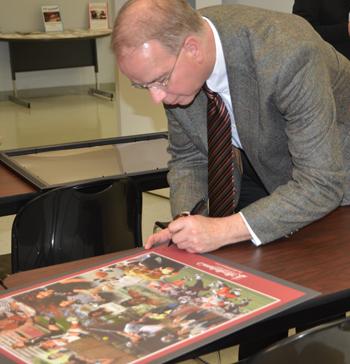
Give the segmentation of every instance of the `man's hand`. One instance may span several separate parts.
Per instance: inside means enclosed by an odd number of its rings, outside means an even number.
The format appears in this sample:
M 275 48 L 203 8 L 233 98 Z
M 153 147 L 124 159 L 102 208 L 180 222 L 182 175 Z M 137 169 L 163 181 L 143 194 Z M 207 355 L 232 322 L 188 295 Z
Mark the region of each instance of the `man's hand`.
M 166 228 L 164 229 L 159 231 L 155 233 L 149 237 L 148 238 L 145 245 L 144 244 L 145 249 L 150 249 L 153 245 L 157 244 L 166 243 L 168 244 L 170 242 L 171 238 L 171 234 L 168 228 Z
M 148 249 L 157 243 L 168 243 L 171 239 L 178 247 L 191 253 L 203 253 L 215 250 L 225 245 L 241 241 L 250 239 L 251 237 L 247 228 L 239 213 L 228 217 L 218 218 L 211 218 L 198 215 L 192 215 L 179 218 L 171 222 L 167 228 L 150 236 L 146 241 L 145 248 Z

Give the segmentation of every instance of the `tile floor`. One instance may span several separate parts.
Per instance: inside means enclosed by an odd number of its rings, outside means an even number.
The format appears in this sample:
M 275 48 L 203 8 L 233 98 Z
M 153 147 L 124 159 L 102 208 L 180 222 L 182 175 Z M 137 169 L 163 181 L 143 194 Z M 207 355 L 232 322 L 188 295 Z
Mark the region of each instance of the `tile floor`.
M 7 101 L 0 101 L 0 149 L 4 150 L 25 147 L 39 146 L 76 141 L 120 136 L 120 126 L 117 119 L 116 103 L 87 95 L 79 94 L 48 97 L 39 97 L 32 100 L 32 109 L 27 109 Z M 145 193 L 143 197 L 143 219 L 142 223 L 143 237 L 145 238 L 151 233 L 154 221 L 170 219 L 169 199 L 162 197 L 167 195 L 167 191 L 162 190 L 159 197 L 153 193 Z M 0 258 L 1 269 L 6 270 L 8 259 L 4 259 L 10 252 L 10 238 L 13 216 L 0 217 Z M 236 362 L 237 351 L 235 347 L 221 351 L 221 363 L 226 364 Z M 211 363 L 219 363 L 219 357 L 215 354 L 202 358 Z M 182 363 L 190 364 L 196 361 L 191 360 Z

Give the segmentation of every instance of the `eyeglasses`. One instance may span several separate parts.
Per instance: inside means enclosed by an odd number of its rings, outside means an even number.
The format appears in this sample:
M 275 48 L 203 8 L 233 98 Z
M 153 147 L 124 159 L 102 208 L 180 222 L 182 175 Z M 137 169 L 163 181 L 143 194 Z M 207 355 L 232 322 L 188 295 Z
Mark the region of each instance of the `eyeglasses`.
M 135 88 L 140 89 L 146 90 L 154 88 L 166 89 L 167 88 L 171 78 L 174 71 L 183 48 L 183 44 L 182 44 L 176 56 L 176 58 L 173 66 L 169 73 L 161 80 L 158 80 L 147 83 L 137 83 L 133 82 L 132 81 L 131 86 Z

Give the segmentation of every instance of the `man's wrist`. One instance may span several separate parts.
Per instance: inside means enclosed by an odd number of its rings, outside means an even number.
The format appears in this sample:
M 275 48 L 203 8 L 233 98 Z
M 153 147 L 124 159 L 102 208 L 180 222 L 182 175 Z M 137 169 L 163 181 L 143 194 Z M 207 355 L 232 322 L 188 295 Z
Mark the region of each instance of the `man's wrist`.
M 239 213 L 226 217 L 220 218 L 221 222 L 223 225 L 223 236 L 222 234 L 223 245 L 226 245 L 252 239 L 250 233 L 244 221 Z

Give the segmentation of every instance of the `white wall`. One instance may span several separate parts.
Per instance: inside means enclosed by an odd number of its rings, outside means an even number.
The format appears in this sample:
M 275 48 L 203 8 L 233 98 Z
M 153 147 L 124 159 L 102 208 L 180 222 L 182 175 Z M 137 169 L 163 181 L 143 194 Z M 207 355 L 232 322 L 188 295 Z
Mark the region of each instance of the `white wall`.
M 81 28 L 88 29 L 88 6 L 89 0 L 0 0 L 0 32 L 17 32 L 44 31 L 44 28 L 41 16 L 41 6 L 53 4 L 59 5 L 65 29 Z M 58 70 L 27 72 L 17 74 L 17 85 L 18 89 L 49 87 L 59 86 L 82 85 L 94 83 L 94 73 L 93 68 L 81 68 Z M 110 41 L 110 37 L 105 37 L 97 40 L 97 44 L 99 65 L 99 82 L 114 82 L 115 77 L 114 70 L 114 59 L 112 53 L 109 48 Z M 12 85 L 10 69 L 8 46 L 7 42 L 0 42 L 0 91 L 8 91 L 12 89 Z M 114 4 L 112 0 L 107 0 L 110 8 L 110 19 L 113 20 Z
M 292 7 L 295 1 L 291 0 L 222 0 L 223 5 L 224 4 L 235 4 L 233 3 L 241 4 L 269 9 L 290 13 L 292 11 Z
M 220 0 L 196 0 L 196 8 L 202 8 L 204 7 L 218 5 L 222 3 L 222 1 Z

